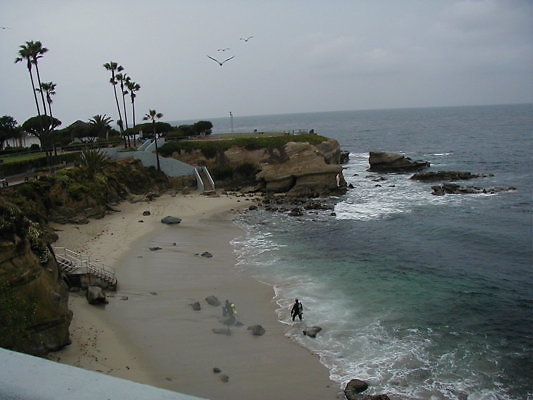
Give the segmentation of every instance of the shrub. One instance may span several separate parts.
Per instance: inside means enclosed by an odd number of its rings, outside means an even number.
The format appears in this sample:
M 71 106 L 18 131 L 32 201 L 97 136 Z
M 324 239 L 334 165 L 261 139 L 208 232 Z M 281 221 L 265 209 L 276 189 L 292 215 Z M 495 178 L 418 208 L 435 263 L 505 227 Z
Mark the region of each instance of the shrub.
M 211 173 L 214 179 L 217 180 L 224 180 L 229 179 L 233 177 L 234 171 L 232 167 L 228 166 L 220 166 L 211 169 Z
M 320 135 L 308 134 L 292 135 L 250 138 L 239 138 L 223 140 L 209 141 L 189 141 L 185 140 L 177 142 L 177 141 L 168 142 L 159 148 L 159 152 L 162 156 L 167 157 L 173 153 L 182 150 L 189 152 L 198 148 L 208 158 L 214 158 L 218 152 L 223 152 L 233 146 L 242 147 L 248 150 L 255 150 L 263 148 L 271 149 L 283 147 L 287 142 L 307 142 L 316 145 L 328 139 Z
M 249 178 L 254 178 L 255 180 L 255 175 L 258 169 L 254 164 L 250 163 L 243 163 L 235 168 L 235 173 L 241 175 L 242 177 Z
M 88 193 L 87 187 L 81 184 L 82 183 L 72 182 L 67 188 L 68 195 L 73 199 L 76 201 L 82 201 L 86 193 Z
M 87 175 L 90 178 L 94 177 L 95 174 L 103 170 L 104 166 L 108 163 L 108 157 L 101 150 L 97 149 L 89 149 L 83 151 L 80 156 L 80 165 Z

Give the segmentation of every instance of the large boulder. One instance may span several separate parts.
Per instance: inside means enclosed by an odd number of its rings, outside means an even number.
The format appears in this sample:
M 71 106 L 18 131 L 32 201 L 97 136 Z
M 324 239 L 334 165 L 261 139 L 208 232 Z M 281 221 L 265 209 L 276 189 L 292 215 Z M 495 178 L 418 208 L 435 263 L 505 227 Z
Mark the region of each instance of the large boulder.
M 323 329 L 319 326 L 311 326 L 313 327 L 309 327 L 304 330 L 303 329 L 303 334 L 312 338 L 316 338 L 317 334 Z
M 344 390 L 344 393 L 347 400 L 391 400 L 388 396 L 384 394 L 371 395 L 361 394 L 363 392 L 368 388 L 368 384 L 364 381 L 357 379 L 353 379 L 349 381 Z
M 349 381 L 344 390 L 345 394 L 348 399 L 352 398 L 353 396 L 363 392 L 368 388 L 368 383 L 362 380 L 358 379 L 353 379 Z
M 266 331 L 265 330 L 262 326 L 258 324 L 258 325 L 249 326 L 247 329 L 250 330 L 252 335 L 256 336 L 260 336 L 264 335 Z
M 88 286 L 87 289 L 86 296 L 88 303 L 94 305 L 103 304 L 107 304 L 108 302 L 105 294 L 101 287 L 95 286 Z
M 162 217 L 161 222 L 164 224 L 172 225 L 175 224 L 179 224 L 182 220 L 181 218 L 172 216 L 167 216 L 163 218 Z
M 212 306 L 219 306 L 221 303 L 219 299 L 215 296 L 213 295 L 209 295 L 211 296 L 207 296 L 205 299 L 208 304 Z
M 400 173 L 420 170 L 429 167 L 430 165 L 429 161 L 419 160 L 414 160 L 401 154 L 378 151 L 371 151 L 369 154 L 369 162 L 370 166 L 368 171 L 387 173 Z

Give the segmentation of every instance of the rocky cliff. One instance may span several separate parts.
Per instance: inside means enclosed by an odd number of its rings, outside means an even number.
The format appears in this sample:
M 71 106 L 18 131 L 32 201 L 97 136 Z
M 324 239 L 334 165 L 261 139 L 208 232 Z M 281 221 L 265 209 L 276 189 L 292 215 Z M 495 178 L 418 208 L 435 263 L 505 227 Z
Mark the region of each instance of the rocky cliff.
M 0 198 L 0 346 L 6 348 L 31 354 L 40 355 L 60 348 L 70 343 L 68 328 L 73 315 L 67 308 L 68 290 L 62 280 L 56 261 L 48 244 L 42 237 L 42 233 L 37 224 L 30 222 L 17 207 Z
M 340 163 L 341 155 L 340 144 L 334 139 L 325 138 L 321 143 L 313 144 L 306 142 L 289 141 L 281 146 L 275 147 L 249 148 L 238 146 L 232 146 L 225 150 L 212 154 L 208 157 L 200 150 L 173 152 L 172 157 L 194 165 L 205 165 L 216 175 L 217 171 L 224 168 L 242 169 L 244 165 L 253 166 L 253 177 L 252 182 L 247 182 L 255 185 L 257 190 L 269 193 L 286 193 L 291 196 L 312 196 L 343 193 L 346 187 Z M 216 185 L 220 185 L 219 179 Z
M 56 236 L 47 226 L 48 221 L 76 223 L 87 223 L 87 218 L 103 216 L 112 209 L 111 205 L 134 194 L 145 194 L 150 191 L 166 190 L 170 184 L 168 178 L 152 168 L 145 168 L 136 160 L 123 160 L 117 163 L 103 163 L 97 172 L 90 175 L 86 169 L 79 167 L 61 171 L 3 190 L 0 197 L 0 346 L 30 354 L 41 355 L 69 344 L 69 326 L 72 313 L 67 309 L 68 291 L 64 283 L 49 244 Z

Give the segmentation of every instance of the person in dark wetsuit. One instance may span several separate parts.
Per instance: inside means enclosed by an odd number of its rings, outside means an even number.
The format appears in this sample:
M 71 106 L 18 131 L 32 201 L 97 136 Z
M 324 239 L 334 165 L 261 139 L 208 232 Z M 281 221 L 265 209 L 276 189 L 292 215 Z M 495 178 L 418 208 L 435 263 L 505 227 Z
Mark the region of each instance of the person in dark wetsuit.
M 303 308 L 303 306 L 301 302 L 300 303 L 298 299 L 295 299 L 295 302 L 292 307 L 291 310 L 292 321 L 294 321 L 297 315 L 299 317 L 300 321 L 302 320 Z

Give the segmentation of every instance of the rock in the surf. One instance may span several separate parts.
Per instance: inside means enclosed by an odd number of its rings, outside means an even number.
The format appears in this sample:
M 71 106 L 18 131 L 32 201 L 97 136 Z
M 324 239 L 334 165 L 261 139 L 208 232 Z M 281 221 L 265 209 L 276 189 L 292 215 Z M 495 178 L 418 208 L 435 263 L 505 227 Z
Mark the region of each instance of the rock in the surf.
M 313 327 L 306 328 L 303 332 L 304 335 L 314 338 L 316 338 L 316 335 L 323 329 L 319 326 L 311 326 Z
M 430 165 L 429 161 L 419 160 L 414 160 L 401 154 L 378 151 L 371 151 L 369 154 L 369 161 L 370 167 L 367 171 L 387 173 L 393 172 L 407 172 L 419 170 L 429 167 Z

